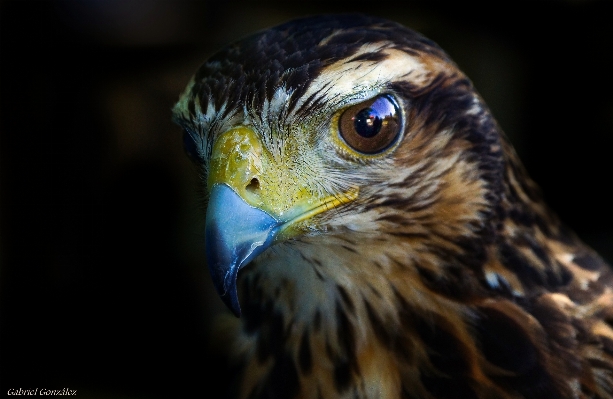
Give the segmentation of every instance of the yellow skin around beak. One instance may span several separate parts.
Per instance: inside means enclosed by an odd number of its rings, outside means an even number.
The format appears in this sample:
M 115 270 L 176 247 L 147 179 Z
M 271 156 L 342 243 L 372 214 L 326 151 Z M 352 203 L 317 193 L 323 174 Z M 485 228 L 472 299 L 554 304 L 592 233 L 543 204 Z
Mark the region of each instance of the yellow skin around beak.
M 312 189 L 313 186 L 296 176 L 296 165 L 274 157 L 263 145 L 257 134 L 251 128 L 239 126 L 220 135 L 215 142 L 212 151 L 207 184 L 209 192 L 215 184 L 226 184 L 242 198 L 246 203 L 267 213 L 284 224 L 278 234 L 277 240 L 293 237 L 301 231 L 308 228 L 306 222 L 315 215 L 356 199 L 359 191 L 357 187 L 345 193 L 333 195 Z
M 208 266 L 215 286 L 221 298 L 236 316 L 241 316 L 237 290 L 237 278 L 239 270 L 277 241 L 297 236 L 310 228 L 309 224 L 313 216 L 357 198 L 358 190 L 354 189 L 345 194 L 335 195 L 309 189 L 309 184 L 296 169 L 296 165 L 273 156 L 267 151 L 254 131 L 246 127 L 236 127 L 219 136 L 213 146 L 207 184 L 210 195 L 206 221 L 205 238 Z

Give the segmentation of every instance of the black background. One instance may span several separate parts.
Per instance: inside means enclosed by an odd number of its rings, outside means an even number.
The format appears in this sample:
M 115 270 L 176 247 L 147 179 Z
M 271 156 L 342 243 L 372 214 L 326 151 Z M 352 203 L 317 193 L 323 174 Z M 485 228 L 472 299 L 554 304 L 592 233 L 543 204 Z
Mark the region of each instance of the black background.
M 475 83 L 553 207 L 567 223 L 608 260 L 613 260 L 613 213 L 611 206 L 613 112 L 612 83 L 613 30 L 607 1 L 513 1 L 479 2 L 407 1 L 401 2 L 312 1 L 290 6 L 280 1 L 193 1 L 77 0 L 68 2 L 1 1 L 0 6 L 0 390 L 5 396 L 9 388 L 76 389 L 80 398 L 148 398 L 213 397 L 226 380 L 218 351 L 208 349 L 210 317 L 223 309 L 212 288 L 204 262 L 202 233 L 204 217 L 197 194 L 197 177 L 181 147 L 180 130 L 170 122 L 170 109 L 193 72 L 211 52 L 249 33 L 300 15 L 330 12 L 364 12 L 395 19 L 433 38 L 450 54 Z

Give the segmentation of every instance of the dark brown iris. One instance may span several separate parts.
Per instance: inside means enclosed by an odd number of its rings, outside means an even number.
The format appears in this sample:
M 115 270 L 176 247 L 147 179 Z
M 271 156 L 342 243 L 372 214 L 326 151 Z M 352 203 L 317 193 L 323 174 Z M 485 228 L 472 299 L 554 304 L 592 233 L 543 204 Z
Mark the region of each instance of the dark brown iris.
M 401 128 L 400 112 L 396 103 L 392 96 L 385 94 L 347 108 L 341 115 L 339 121 L 339 130 L 344 141 L 356 151 L 367 154 L 375 154 L 388 148 L 396 139 L 399 136 Z

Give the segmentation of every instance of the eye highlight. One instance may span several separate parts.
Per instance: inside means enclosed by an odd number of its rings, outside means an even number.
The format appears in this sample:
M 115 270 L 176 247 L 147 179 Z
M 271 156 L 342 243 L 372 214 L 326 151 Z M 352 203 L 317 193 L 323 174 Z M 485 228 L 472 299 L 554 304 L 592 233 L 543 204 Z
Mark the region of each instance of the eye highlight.
M 340 116 L 339 121 L 339 132 L 344 141 L 354 150 L 366 154 L 375 154 L 383 151 L 393 144 L 400 134 L 402 125 L 401 114 L 398 106 L 394 98 L 390 94 L 385 94 L 352 106 L 344 110 Z

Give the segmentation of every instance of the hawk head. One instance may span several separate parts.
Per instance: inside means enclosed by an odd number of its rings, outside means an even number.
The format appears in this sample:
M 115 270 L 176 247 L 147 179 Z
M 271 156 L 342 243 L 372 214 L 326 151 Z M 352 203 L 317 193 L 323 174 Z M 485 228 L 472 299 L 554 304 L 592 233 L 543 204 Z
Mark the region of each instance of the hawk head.
M 598 391 L 578 366 L 579 357 L 558 325 L 548 318 L 571 320 L 578 314 L 575 308 L 600 301 L 610 307 L 610 278 L 601 259 L 569 232 L 547 208 L 485 104 L 470 81 L 435 43 L 396 23 L 360 15 L 305 17 L 261 32 L 225 48 L 208 59 L 193 77 L 174 109 L 174 120 L 183 128 L 186 149 L 199 168 L 208 197 L 205 231 L 207 260 L 219 296 L 237 316 L 244 312 L 243 328 L 237 334 L 246 377 L 239 389 L 242 395 L 293 397 L 311 381 L 323 393 L 375 397 L 400 397 L 403 392 L 419 397 L 455 391 L 467 397 L 514 397 L 555 394 L 564 396 L 587 385 L 586 392 Z M 613 329 L 601 327 L 589 337 L 613 335 Z M 278 374 L 289 375 L 291 383 L 275 384 Z M 610 367 L 610 354 L 598 353 L 599 359 Z M 556 359 L 558 349 L 570 358 Z

